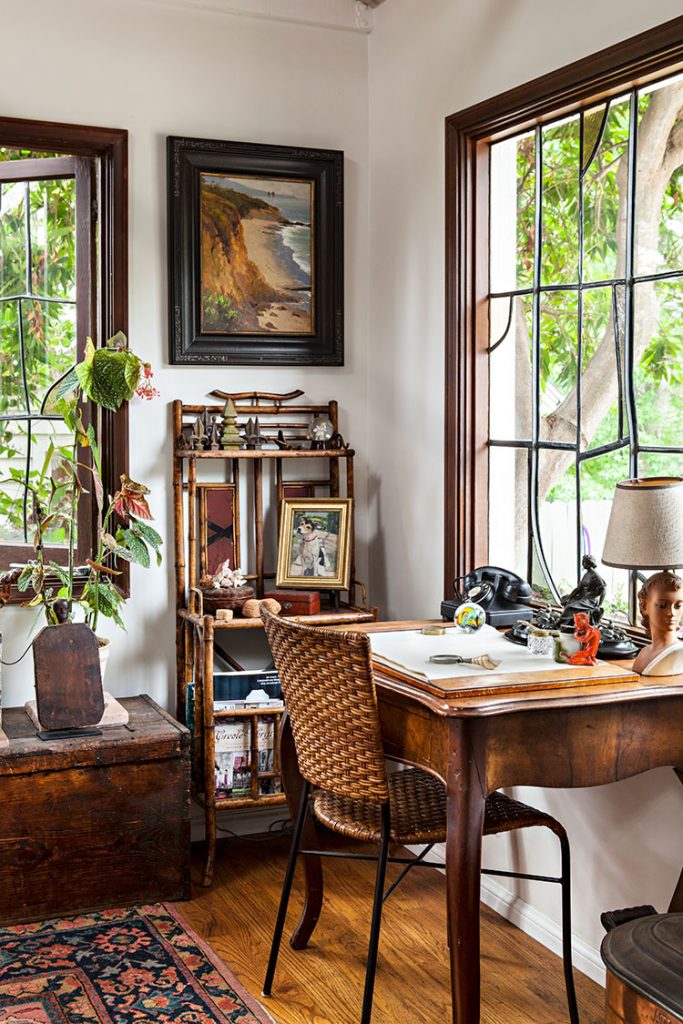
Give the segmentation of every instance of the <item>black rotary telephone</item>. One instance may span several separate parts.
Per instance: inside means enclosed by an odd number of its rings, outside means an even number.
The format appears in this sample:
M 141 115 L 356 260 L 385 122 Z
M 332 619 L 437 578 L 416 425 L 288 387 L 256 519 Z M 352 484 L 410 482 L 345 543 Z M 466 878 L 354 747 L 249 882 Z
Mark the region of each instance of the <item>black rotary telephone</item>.
M 530 606 L 532 594 L 531 586 L 518 575 L 499 567 L 487 566 L 478 568 L 454 581 L 455 596 L 453 600 L 445 601 L 441 604 L 441 617 L 452 619 L 458 606 L 466 601 L 475 602 L 483 607 L 486 613 L 487 622 L 498 628 L 513 626 L 519 619 L 528 620 L 532 618 L 533 611 Z

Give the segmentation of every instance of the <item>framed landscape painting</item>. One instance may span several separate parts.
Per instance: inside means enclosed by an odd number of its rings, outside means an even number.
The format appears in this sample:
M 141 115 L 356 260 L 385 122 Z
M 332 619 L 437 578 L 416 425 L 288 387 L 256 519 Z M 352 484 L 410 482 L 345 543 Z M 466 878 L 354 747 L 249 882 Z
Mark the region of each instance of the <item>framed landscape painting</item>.
M 172 363 L 343 365 L 343 152 L 172 137 L 168 138 L 169 202 L 170 359 Z
M 352 499 L 329 498 L 291 499 L 284 498 L 281 507 L 276 586 L 303 587 L 318 589 L 348 589 L 350 580 Z

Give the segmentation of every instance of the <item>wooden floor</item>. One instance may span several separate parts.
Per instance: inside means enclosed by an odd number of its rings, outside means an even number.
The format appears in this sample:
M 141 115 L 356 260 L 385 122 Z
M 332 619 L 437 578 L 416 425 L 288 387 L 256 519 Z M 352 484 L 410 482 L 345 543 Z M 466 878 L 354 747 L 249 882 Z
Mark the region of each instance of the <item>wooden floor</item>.
M 296 953 L 284 942 L 271 998 L 262 1002 L 278 1024 L 358 1024 L 372 893 L 373 866 L 366 862 L 326 861 L 326 901 L 309 949 Z M 385 904 L 372 1024 L 446 1024 L 450 1019 L 449 973 L 445 918 L 445 881 L 441 872 L 417 869 L 411 872 Z M 219 842 L 215 880 L 211 890 L 195 885 L 191 902 L 178 904 L 178 909 L 211 945 L 249 991 L 259 999 L 285 864 L 288 840 L 273 836 L 266 840 L 230 839 Z M 561 960 L 488 909 L 482 906 L 482 1024 L 563 1024 L 567 1019 Z M 582 1024 L 602 1024 L 604 1017 L 604 992 L 599 986 L 576 971 L 577 993 Z M 289 935 L 301 906 L 296 880 L 285 935 Z

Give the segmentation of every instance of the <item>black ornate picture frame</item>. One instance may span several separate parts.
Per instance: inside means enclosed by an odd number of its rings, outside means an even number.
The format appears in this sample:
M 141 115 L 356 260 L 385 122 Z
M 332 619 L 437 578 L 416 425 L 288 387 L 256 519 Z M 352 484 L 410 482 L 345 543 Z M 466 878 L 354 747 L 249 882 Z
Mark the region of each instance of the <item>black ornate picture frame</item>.
M 187 138 L 168 137 L 170 360 L 172 364 L 286 365 L 343 366 L 343 152 Z

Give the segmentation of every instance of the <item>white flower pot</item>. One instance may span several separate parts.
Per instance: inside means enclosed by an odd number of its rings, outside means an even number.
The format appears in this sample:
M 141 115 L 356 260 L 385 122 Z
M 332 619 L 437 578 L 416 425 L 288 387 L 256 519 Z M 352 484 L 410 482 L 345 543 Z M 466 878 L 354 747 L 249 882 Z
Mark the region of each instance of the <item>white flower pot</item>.
M 100 670 L 102 683 L 104 683 L 105 674 L 110 652 L 110 640 L 107 638 L 97 636 L 99 651 Z

